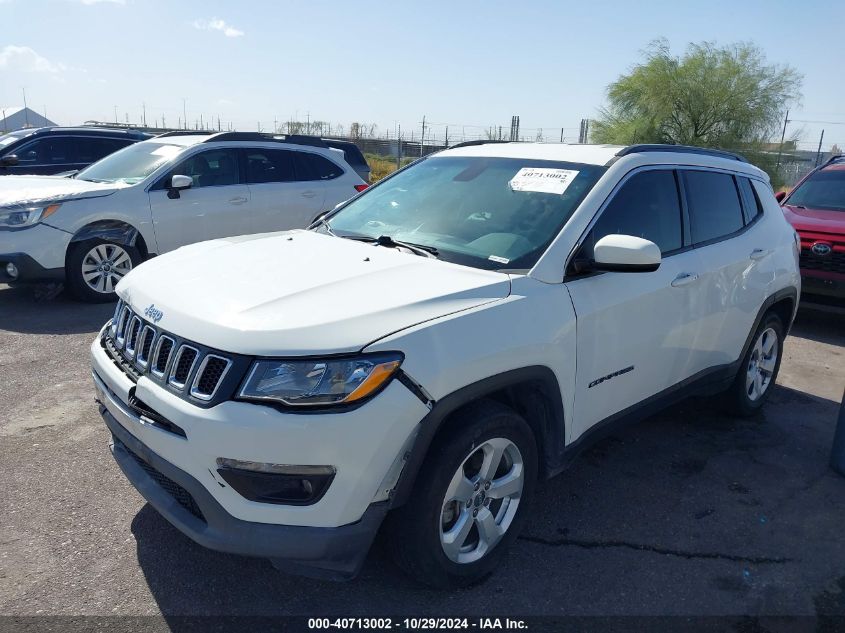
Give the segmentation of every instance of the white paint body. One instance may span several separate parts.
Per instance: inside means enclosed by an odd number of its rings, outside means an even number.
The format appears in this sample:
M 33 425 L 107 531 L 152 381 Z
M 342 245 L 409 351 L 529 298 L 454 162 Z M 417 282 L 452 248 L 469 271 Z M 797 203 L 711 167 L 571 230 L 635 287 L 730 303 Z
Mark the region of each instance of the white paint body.
M 775 202 L 764 173 L 747 163 L 702 155 L 652 152 L 628 155 L 614 162 L 581 204 L 533 269 L 522 274 L 485 271 L 308 231 L 298 231 L 216 240 L 183 248 L 139 266 L 120 283 L 116 292 L 139 314 L 152 303 L 165 314 L 158 327 L 222 351 L 265 357 L 315 356 L 345 352 L 401 351 L 405 358 L 401 368 L 436 401 L 465 386 L 509 370 L 538 365 L 549 367 L 558 380 L 564 408 L 567 444 L 575 441 L 594 424 L 706 369 L 737 361 L 763 301 L 784 288 L 800 288 L 793 233 Z M 94 371 L 113 394 L 106 404 L 128 431 L 161 456 L 200 480 L 231 515 L 252 521 L 292 525 L 339 526 L 358 520 L 371 502 L 385 497 L 385 479 L 410 445 L 428 408 L 398 380 L 365 404 L 351 412 L 299 415 L 245 402 L 226 402 L 210 409 L 196 407 L 143 378 L 137 384 L 140 398 L 188 432 L 189 442 L 141 423 L 123 411 L 130 383 L 96 340 L 91 348 Z M 716 169 L 753 178 L 766 212 L 739 236 L 665 257 L 657 271 L 645 273 L 610 272 L 564 281 L 564 270 L 577 244 L 622 179 L 635 169 L 657 165 Z M 216 457 L 275 463 L 337 466 L 337 477 L 325 497 L 312 506 L 298 507 L 253 503 L 212 481 Z M 448 154 L 539 158 L 604 165 L 619 151 L 615 147 L 511 144 L 459 148 Z M 636 369 L 590 388 L 596 379 L 629 366 Z M 754 249 L 768 250 L 766 257 L 751 259 Z
M 182 148 L 140 182 L 132 185 L 99 183 L 48 176 L 7 176 L 0 178 L 0 207 L 33 206 L 61 201 L 61 208 L 43 222 L 24 229 L 10 231 L 0 230 L 0 253 L 25 253 L 46 269 L 64 268 L 69 243 L 77 233 L 92 223 L 109 220 L 125 223 L 138 231 L 151 254 L 162 254 L 185 245 L 214 238 L 306 227 L 319 213 L 330 209 L 356 194 L 355 186 L 365 184 L 345 161 L 342 152 L 334 149 L 284 143 L 252 141 L 213 141 L 213 137 L 187 135 L 152 139 L 141 143 L 178 146 Z M 167 191 L 153 188 L 159 180 L 185 159 L 210 149 L 274 149 L 316 153 L 339 165 L 344 173 L 331 180 L 222 185 L 182 189 L 178 199 L 168 199 Z

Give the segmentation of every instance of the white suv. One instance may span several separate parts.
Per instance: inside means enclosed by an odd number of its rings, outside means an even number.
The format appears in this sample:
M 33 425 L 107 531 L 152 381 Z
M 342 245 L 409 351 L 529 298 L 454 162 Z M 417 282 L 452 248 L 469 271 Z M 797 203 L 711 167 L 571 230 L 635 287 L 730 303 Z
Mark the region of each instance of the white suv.
M 417 578 L 436 587 L 466 584 L 489 572 L 525 523 L 536 479 L 554 476 L 584 447 L 618 423 L 634 420 L 688 395 L 721 392 L 739 414 L 754 414 L 771 392 L 800 293 L 797 242 L 774 197 L 764 172 L 732 154 L 674 146 L 609 146 L 478 143 L 460 146 L 418 161 L 316 221 L 311 230 L 218 240 L 190 246 L 141 265 L 118 285 L 118 310 L 91 346 L 94 381 L 116 460 L 134 486 L 176 527 L 203 546 L 272 559 L 279 568 L 332 577 L 351 577 L 357 572 L 383 519 L 399 563 Z
M 346 162 L 342 151 L 330 148 L 320 138 L 249 133 L 198 133 L 173 132 L 127 147 L 82 170 L 72 178 L 9 176 L 0 178 L 0 282 L 65 281 L 78 298 L 90 301 L 113 301 L 115 284 L 145 258 L 191 243 L 221 237 L 306 227 L 316 216 L 368 187 Z

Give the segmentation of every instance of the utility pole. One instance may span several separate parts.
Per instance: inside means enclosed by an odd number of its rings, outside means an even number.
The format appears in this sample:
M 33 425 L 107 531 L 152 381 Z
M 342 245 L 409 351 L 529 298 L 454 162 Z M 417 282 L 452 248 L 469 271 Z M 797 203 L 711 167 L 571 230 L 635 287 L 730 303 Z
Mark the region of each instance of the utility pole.
M 397 169 L 399 169 L 401 164 L 402 147 L 401 134 L 401 124 L 398 124 L 397 139 Z
M 785 115 L 782 136 L 779 147 L 775 169 L 777 170 L 780 166 L 781 159 L 785 135 L 786 128 L 789 121 L 788 117 L 789 115 L 789 110 L 787 110 Z
M 449 148 L 448 147 L 448 143 L 449 129 L 448 124 L 445 129 L 445 147 Z
M 186 113 L 186 100 L 187 99 L 183 98 L 183 114 L 182 121 L 184 122 L 185 128 L 187 128 L 188 124 Z
M 560 143 L 563 143 L 564 141 L 564 129 L 562 126 L 560 136 Z
M 117 105 L 115 105 L 114 108 L 114 122 L 117 124 L 119 121 L 118 116 Z
M 28 110 L 27 106 L 25 88 L 22 87 L 23 99 L 24 104 L 25 126 L 29 128 L 28 114 Z
M 424 156 L 423 155 L 424 141 L 425 137 L 426 121 L 426 117 L 424 114 L 422 121 L 422 132 L 420 140 L 420 157 Z
M 821 153 L 822 144 L 824 135 L 824 128 L 821 132 L 820 137 L 815 163 L 816 168 L 820 163 Z
M 145 104 L 146 103 L 142 102 L 142 119 L 144 127 L 146 127 L 147 124 L 146 121 Z

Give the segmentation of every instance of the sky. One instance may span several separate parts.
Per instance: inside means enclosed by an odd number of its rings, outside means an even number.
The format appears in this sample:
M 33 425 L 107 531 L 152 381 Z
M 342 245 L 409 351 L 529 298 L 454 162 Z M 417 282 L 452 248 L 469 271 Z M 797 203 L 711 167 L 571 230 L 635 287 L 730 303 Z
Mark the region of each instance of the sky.
M 605 101 L 607 85 L 638 61 L 651 40 L 663 37 L 679 55 L 690 42 L 753 42 L 763 49 L 769 63 L 791 65 L 804 75 L 802 102 L 791 109 L 787 135 L 799 134 L 802 149 L 815 149 L 824 128 L 824 150 L 834 143 L 845 149 L 845 73 L 842 69 L 842 46 L 845 41 L 845 2 L 759 0 L 535 2 L 464 0 L 387 1 L 178 0 L 0 0 L 0 107 L 22 106 L 24 88 L 28 105 L 61 125 L 93 120 L 140 122 L 145 112 L 147 122 L 176 126 L 185 112 L 191 125 L 201 117 L 239 130 L 272 129 L 275 121 L 318 119 L 347 127 L 354 121 L 378 125 L 378 132 L 394 134 L 400 125 L 404 138 L 419 137 L 424 116 L 429 136 L 443 138 L 448 124 L 450 139 L 481 136 L 490 125 L 509 130 L 511 115 L 519 115 L 522 134 L 554 140 L 576 141 L 581 118 L 595 118 Z

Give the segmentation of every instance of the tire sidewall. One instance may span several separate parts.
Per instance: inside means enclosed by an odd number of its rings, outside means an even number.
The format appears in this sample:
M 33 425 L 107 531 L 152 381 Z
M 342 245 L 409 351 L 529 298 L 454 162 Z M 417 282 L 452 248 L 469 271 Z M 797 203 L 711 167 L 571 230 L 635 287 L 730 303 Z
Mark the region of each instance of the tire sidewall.
M 419 528 L 414 540 L 426 551 L 426 574 L 439 579 L 438 584 L 455 586 L 483 578 L 495 568 L 508 548 L 517 537 L 524 523 L 537 479 L 537 450 L 534 437 L 528 425 L 519 415 L 502 406 L 496 413 L 486 419 L 445 437 L 432 445 L 429 459 L 420 474 L 415 491 L 407 502 L 410 509 L 416 505 Z M 516 514 L 506 533 L 493 549 L 479 560 L 471 563 L 459 564 L 449 559 L 443 550 L 440 538 L 441 514 L 443 501 L 450 481 L 460 465 L 471 452 L 486 441 L 498 437 L 506 438 L 516 444 L 522 456 L 525 475 L 519 506 Z
M 133 269 L 141 263 L 141 255 L 137 248 L 108 239 L 94 238 L 72 244 L 67 257 L 65 275 L 67 284 L 72 293 L 77 299 L 91 303 L 106 303 L 116 300 L 115 291 L 107 294 L 97 292 L 90 288 L 82 276 L 81 266 L 84 257 L 97 245 L 107 244 L 117 246 L 126 251 L 132 262 Z

